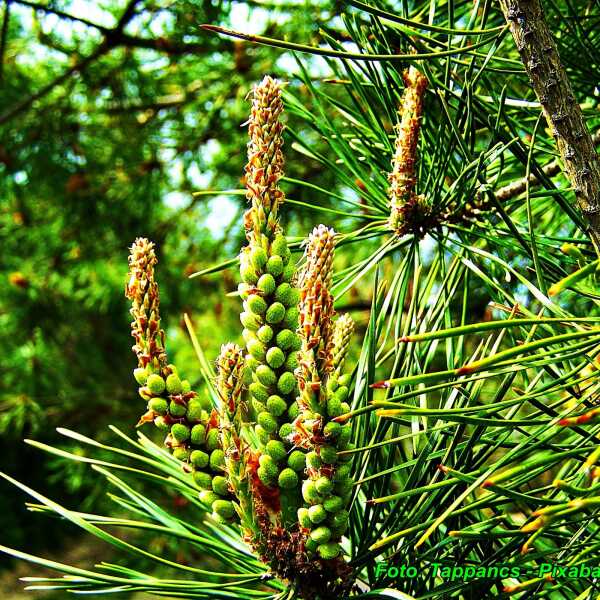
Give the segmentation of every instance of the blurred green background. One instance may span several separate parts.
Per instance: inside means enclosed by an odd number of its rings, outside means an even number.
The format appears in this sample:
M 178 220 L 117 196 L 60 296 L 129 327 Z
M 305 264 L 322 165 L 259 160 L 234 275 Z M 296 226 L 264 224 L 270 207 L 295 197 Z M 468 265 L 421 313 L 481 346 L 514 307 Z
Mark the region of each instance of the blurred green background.
M 143 409 L 130 376 L 133 363 L 127 304 L 123 295 L 127 266 L 127 248 L 136 236 L 145 235 L 159 244 L 158 274 L 169 351 L 191 380 L 197 375 L 194 356 L 181 317 L 187 311 L 211 361 L 223 340 L 238 338 L 238 298 L 225 296 L 238 286 L 234 270 L 197 279 L 187 279 L 191 273 L 236 255 L 243 240 L 241 221 L 245 201 L 238 195 L 193 195 L 193 191 L 240 189 L 244 163 L 249 89 L 266 73 L 289 80 L 296 66 L 292 56 L 219 37 L 199 28 L 202 23 L 226 25 L 253 32 L 310 41 L 316 33 L 316 19 L 307 19 L 304 2 L 283 3 L 149 0 L 53 1 L 10 0 L 0 5 L 0 348 L 0 447 L 3 470 L 56 500 L 85 511 L 102 504 L 104 495 L 83 467 L 46 457 L 22 444 L 24 436 L 48 443 L 57 441 L 56 427 L 68 427 L 102 440 L 112 422 L 130 433 Z M 30 552 L 91 562 L 104 558 L 98 548 L 82 546 L 79 538 L 69 538 L 60 523 L 29 516 L 24 507 L 24 497 L 3 482 L 0 487 L 0 543 Z M 334 184 L 317 164 L 287 147 L 287 174 L 331 189 Z M 25 565 L 16 566 L 1 557 L 0 597 L 22 597 L 16 576 L 32 573 Z M 290 204 L 283 214 L 290 234 L 303 235 L 318 222 L 318 214 L 296 213 Z M 288 183 L 285 191 L 296 200 L 308 202 L 306 190 Z M 326 19 L 329 2 L 319 3 Z

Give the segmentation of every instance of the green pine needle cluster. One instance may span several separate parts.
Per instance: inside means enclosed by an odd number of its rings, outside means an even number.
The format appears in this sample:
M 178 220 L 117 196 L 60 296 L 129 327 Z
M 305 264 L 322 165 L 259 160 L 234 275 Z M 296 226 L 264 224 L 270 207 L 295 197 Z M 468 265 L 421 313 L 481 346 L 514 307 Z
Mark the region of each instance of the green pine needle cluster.
M 238 257 L 195 274 L 199 278 L 239 264 L 243 346 L 225 344 L 213 370 L 192 327 L 188 327 L 208 386 L 193 391 L 167 361 L 153 272 L 154 248 L 145 239 L 134 243 L 127 294 L 132 298 L 140 394 L 149 403 L 143 420 L 169 429 L 164 449 L 140 433 L 135 441 L 115 429 L 121 445 L 106 446 L 63 429 L 86 448 L 80 455 L 30 442 L 46 451 L 90 464 L 109 484 L 116 504 L 128 517 L 109 517 L 68 510 L 23 484 L 6 477 L 34 499 L 31 510 L 57 515 L 134 557 L 151 561 L 160 573 L 109 564 L 87 571 L 2 547 L 5 552 L 64 573 L 66 577 L 31 579 L 32 587 L 94 593 L 140 590 L 180 598 L 433 598 L 498 597 L 564 599 L 594 597 L 595 575 L 550 578 L 539 573 L 545 563 L 574 567 L 597 563 L 600 497 L 600 333 L 598 257 L 569 179 L 557 158 L 556 131 L 545 128 L 545 117 L 500 8 L 489 2 L 405 3 L 396 12 L 385 2 L 352 0 L 323 28 L 319 44 L 253 36 L 211 25 L 206 29 L 297 53 L 299 77 L 284 89 L 268 76 L 253 91 L 244 189 L 228 191 L 249 201 L 243 225 L 248 240 Z M 598 6 L 547 3 L 545 14 L 587 126 L 595 133 L 600 125 L 593 85 L 600 38 Z M 331 190 L 283 176 L 283 106 L 298 124 L 286 131 L 291 148 L 330 173 L 339 184 Z M 219 564 L 219 570 L 204 569 L 198 560 L 183 564 L 114 534 L 115 527 L 163 535 L 188 557 L 197 552 Z M 279 215 L 291 206 L 336 227 L 317 226 L 305 242 L 284 235 Z M 432 574 L 433 565 L 481 568 L 508 565 L 507 574 L 475 579 Z M 149 493 L 184 497 L 188 511 L 181 515 Z M 310 193 L 310 203 L 284 197 L 283 185 L 289 182 Z M 414 565 L 414 577 L 397 578 L 378 565 Z M 330 70 L 326 78 L 313 76 L 314 56 Z M 354 302 L 369 304 L 367 318 Z

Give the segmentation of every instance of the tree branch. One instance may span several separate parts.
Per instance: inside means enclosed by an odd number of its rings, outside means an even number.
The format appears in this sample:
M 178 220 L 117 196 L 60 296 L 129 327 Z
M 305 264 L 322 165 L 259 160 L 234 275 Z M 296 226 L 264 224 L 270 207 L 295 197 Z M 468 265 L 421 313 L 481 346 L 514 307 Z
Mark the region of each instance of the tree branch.
M 135 7 L 141 0 L 130 0 L 122 15 L 114 29 L 110 29 L 105 35 L 103 40 L 93 52 L 73 65 L 52 81 L 30 96 L 26 98 L 12 108 L 0 115 L 0 125 L 2 125 L 30 107 L 34 102 L 42 98 L 48 94 L 56 87 L 60 85 L 75 73 L 80 73 L 98 58 L 108 52 L 117 45 L 124 28 L 133 17 L 135 13 Z
M 121 16 L 115 28 L 110 30 L 109 34 L 112 33 L 122 32 L 131 19 L 135 16 L 135 7 L 139 4 L 141 0 L 130 0 L 124 11 Z
M 114 46 L 120 46 L 154 50 L 168 54 L 175 55 L 192 54 L 204 52 L 208 49 L 206 44 L 195 42 L 177 42 L 164 37 L 152 38 L 147 38 L 130 35 L 122 31 L 123 27 L 109 28 L 50 6 L 44 5 L 28 0 L 11 0 L 17 4 L 48 14 L 56 15 L 61 18 L 84 24 L 101 32 L 108 38 L 112 40 Z M 120 20 L 127 16 L 130 21 L 132 16 L 125 13 Z M 132 11 L 139 0 L 133 3 Z
M 597 252 L 600 257 L 600 166 L 592 138 L 585 124 L 580 106 L 576 101 L 566 72 L 561 63 L 555 42 L 546 22 L 539 0 L 500 0 L 501 7 L 532 85 L 543 108 L 545 116 L 552 131 L 568 178 L 575 190 L 578 206 L 588 221 L 588 230 Z
M 84 18 L 78 17 L 65 12 L 51 6 L 41 4 L 27 0 L 9 0 L 17 4 L 31 8 L 37 11 L 55 15 L 61 18 L 81 23 L 89 27 L 92 27 L 106 34 L 106 33 L 110 32 L 110 28 L 97 24 Z
M 528 178 L 524 177 L 513 182 L 496 190 L 495 195 L 498 201 L 503 202 L 515 197 L 526 191 L 527 183 L 528 179 L 530 184 L 539 184 L 539 181 L 535 174 L 531 174 Z M 549 177 L 552 177 L 558 174 L 561 170 L 561 166 L 559 160 L 554 160 L 542 167 L 543 173 Z M 592 140 L 595 146 L 600 143 L 600 131 L 592 135 Z
M 118 45 L 127 47 L 136 48 L 148 49 L 172 55 L 195 54 L 206 52 L 209 48 L 207 44 L 196 42 L 177 42 L 164 37 L 154 38 L 143 38 L 121 33 L 118 37 Z M 210 49 L 214 49 L 211 45 Z

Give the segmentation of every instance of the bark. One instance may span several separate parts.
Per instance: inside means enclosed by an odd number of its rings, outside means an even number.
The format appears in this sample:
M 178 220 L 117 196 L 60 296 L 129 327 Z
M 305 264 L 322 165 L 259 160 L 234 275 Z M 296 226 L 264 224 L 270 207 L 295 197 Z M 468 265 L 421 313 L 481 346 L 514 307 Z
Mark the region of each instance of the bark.
M 548 26 L 539 0 L 500 0 L 501 7 L 532 85 L 541 104 L 561 157 L 565 172 L 575 191 L 578 206 L 588 221 L 588 232 L 600 257 L 600 164 L 591 136 L 585 124 L 580 107 L 575 98 L 566 72 L 561 63 L 557 48 Z

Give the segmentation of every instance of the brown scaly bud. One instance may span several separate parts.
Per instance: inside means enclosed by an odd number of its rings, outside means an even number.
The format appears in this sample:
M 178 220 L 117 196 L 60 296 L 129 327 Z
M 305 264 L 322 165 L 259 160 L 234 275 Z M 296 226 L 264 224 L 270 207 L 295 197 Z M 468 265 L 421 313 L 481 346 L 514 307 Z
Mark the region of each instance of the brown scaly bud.
M 301 390 L 310 386 L 314 391 L 333 369 L 332 353 L 334 340 L 333 331 L 333 297 L 330 291 L 332 280 L 332 268 L 335 240 L 335 230 L 320 225 L 314 229 L 309 238 L 305 253 L 306 263 L 303 271 L 300 276 L 299 332 L 302 342 L 300 358 L 300 384 Z
M 340 375 L 343 369 L 344 363 L 352 334 L 354 330 L 354 322 L 349 314 L 343 314 L 335 321 L 333 334 L 332 365 L 336 374 Z
M 261 241 L 262 235 L 266 235 L 269 239 L 273 238 L 278 229 L 277 216 L 279 205 L 284 201 L 284 195 L 279 186 L 279 181 L 283 175 L 284 161 L 282 151 L 283 142 L 282 133 L 284 127 L 280 119 L 283 109 L 280 83 L 266 75 L 261 83 L 254 87 L 251 112 L 249 122 L 248 162 L 245 169 L 246 196 L 251 206 L 246 213 L 244 221 L 248 240 L 256 243 Z
M 395 143 L 395 151 L 392 163 L 392 170 L 388 178 L 390 186 L 389 195 L 391 204 L 390 227 L 398 234 L 403 233 L 404 220 L 403 215 L 405 205 L 414 204 L 416 179 L 415 170 L 417 149 L 423 106 L 423 97 L 427 84 L 427 80 L 423 74 L 412 65 L 404 72 L 403 76 L 405 87 L 399 112 L 400 120 L 397 126 L 397 135 Z
M 150 365 L 159 372 L 166 373 L 167 361 L 165 350 L 165 334 L 160 325 L 159 296 L 158 286 L 154 278 L 154 271 L 157 260 L 154 249 L 156 245 L 145 238 L 137 238 L 130 248 L 129 263 L 129 280 L 125 287 L 125 294 L 132 304 L 130 311 L 133 318 L 131 325 L 132 335 L 136 342 L 132 349 L 137 355 L 140 368 L 145 368 Z

